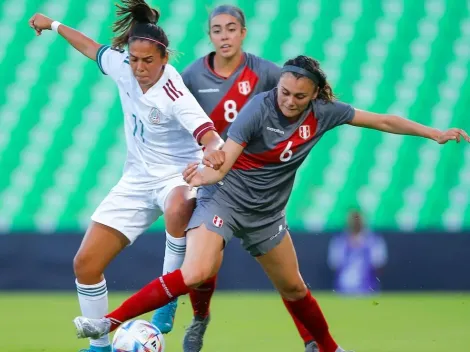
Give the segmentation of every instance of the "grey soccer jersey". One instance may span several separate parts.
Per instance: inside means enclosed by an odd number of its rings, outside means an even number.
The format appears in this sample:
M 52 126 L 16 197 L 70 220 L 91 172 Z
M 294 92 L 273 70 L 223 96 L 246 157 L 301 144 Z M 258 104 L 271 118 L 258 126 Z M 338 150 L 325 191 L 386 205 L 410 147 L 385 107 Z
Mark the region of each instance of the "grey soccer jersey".
M 242 108 L 250 98 L 259 93 L 273 89 L 277 84 L 282 70 L 275 64 L 249 53 L 245 53 L 243 62 L 227 79 L 214 72 L 209 63 L 213 53 L 195 61 L 185 70 L 182 75 L 185 84 L 204 110 L 211 118 L 218 133 L 225 139 L 229 125 L 234 121 Z
M 216 186 L 217 190 L 214 195 L 219 196 L 236 208 L 249 210 L 262 216 L 273 216 L 277 213 L 282 213 L 288 201 L 293 185 L 296 172 L 311 150 L 325 132 L 337 126 L 351 121 L 354 116 L 354 110 L 350 105 L 337 101 L 330 103 L 319 100 L 313 101 L 298 121 L 291 123 L 281 113 L 277 104 L 277 88 L 256 96 L 244 107 L 237 118 L 228 131 L 228 138 L 244 146 L 244 150 L 221 184 Z

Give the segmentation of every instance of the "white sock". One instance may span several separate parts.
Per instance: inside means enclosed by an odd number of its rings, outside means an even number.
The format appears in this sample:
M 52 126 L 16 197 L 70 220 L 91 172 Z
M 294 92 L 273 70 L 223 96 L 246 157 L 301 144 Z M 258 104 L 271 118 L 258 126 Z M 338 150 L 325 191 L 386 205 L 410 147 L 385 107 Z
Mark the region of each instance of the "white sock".
M 181 267 L 185 256 L 186 246 L 186 237 L 178 238 L 173 237 L 166 231 L 166 244 L 164 261 L 163 268 L 163 274 L 167 274 L 167 273 L 175 271 Z
M 106 279 L 97 284 L 91 285 L 86 285 L 80 284 L 76 279 L 76 284 L 79 302 L 81 310 L 83 316 L 90 318 L 101 318 L 108 313 L 108 293 L 106 283 Z M 90 345 L 101 347 L 109 346 L 110 344 L 109 336 L 106 335 L 96 340 L 90 338 Z

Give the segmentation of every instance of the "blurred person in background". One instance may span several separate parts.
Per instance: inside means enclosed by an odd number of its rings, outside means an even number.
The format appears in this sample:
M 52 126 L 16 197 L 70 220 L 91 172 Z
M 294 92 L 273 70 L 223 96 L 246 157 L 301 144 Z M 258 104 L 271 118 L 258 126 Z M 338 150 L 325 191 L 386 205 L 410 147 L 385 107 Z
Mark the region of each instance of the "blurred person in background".
M 382 269 L 386 264 L 388 256 L 386 243 L 383 238 L 369 229 L 365 224 L 364 218 L 359 210 L 353 210 L 349 212 L 347 222 L 347 229 L 341 234 L 333 238 L 330 242 L 328 252 L 328 263 L 331 269 L 335 271 L 335 290 L 340 293 L 344 294 L 361 295 L 372 294 L 380 289 L 380 281 L 378 278 Z

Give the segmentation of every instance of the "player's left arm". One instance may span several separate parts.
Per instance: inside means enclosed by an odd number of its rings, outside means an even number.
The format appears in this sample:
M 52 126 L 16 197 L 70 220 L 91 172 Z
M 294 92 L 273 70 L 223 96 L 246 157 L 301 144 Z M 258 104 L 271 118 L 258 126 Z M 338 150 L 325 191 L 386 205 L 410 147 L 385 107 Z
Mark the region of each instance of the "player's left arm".
M 470 138 L 464 130 L 456 128 L 452 128 L 445 131 L 441 131 L 395 115 L 379 114 L 357 109 L 355 109 L 355 113 L 353 119 L 348 123 L 354 126 L 368 128 L 395 134 L 408 135 L 417 136 L 434 140 L 440 144 L 444 144 L 452 140 L 459 142 L 462 138 L 468 142 L 470 142 Z
M 245 148 L 238 143 L 229 138 L 228 138 L 222 149 L 225 158 L 224 162 L 218 170 L 206 166 L 201 169 L 199 162 L 190 163 L 183 173 L 184 179 L 190 186 L 197 187 L 203 185 L 209 185 L 214 184 L 222 180 L 231 169 L 234 164 Z

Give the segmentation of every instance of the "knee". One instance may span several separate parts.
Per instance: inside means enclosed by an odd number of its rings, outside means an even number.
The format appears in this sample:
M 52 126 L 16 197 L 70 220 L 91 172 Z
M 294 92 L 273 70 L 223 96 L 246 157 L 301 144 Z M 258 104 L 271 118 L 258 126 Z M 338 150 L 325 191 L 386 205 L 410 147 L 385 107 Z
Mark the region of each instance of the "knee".
M 78 252 L 75 256 L 73 262 L 73 267 L 75 275 L 78 281 L 83 284 L 93 284 L 99 282 L 102 275 L 103 270 L 102 270 L 95 265 L 93 258 L 85 253 Z
M 193 212 L 194 208 L 194 202 L 190 200 L 179 202 L 174 202 L 169 205 L 165 210 L 164 218 L 167 230 L 172 236 L 177 237 L 182 237 L 188 224 Z
M 211 276 L 212 271 L 210 268 L 198 267 L 196 267 L 196 266 L 186 270 L 183 266 L 182 271 L 183 278 L 186 285 L 187 286 L 191 288 L 195 288 L 199 286 L 209 279 Z
M 288 283 L 279 290 L 282 297 L 287 300 L 290 301 L 296 301 L 301 299 L 304 298 L 307 293 L 307 288 L 304 282 L 303 281 L 300 281 L 296 282 L 292 282 Z

